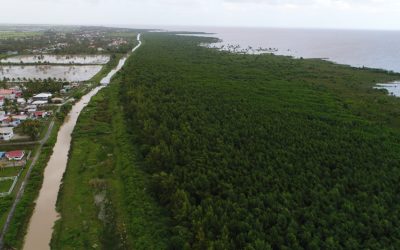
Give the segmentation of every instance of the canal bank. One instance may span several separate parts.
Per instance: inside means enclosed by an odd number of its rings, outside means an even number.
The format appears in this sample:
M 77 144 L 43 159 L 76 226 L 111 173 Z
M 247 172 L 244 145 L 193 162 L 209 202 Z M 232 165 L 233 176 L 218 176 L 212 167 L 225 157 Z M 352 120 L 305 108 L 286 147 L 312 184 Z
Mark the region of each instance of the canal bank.
M 56 211 L 56 203 L 58 194 L 62 181 L 62 177 L 66 169 L 71 142 L 71 135 L 81 112 L 87 105 L 92 97 L 97 94 L 98 91 L 108 85 L 113 76 L 122 68 L 130 54 L 121 59 L 116 69 L 112 70 L 101 82 L 102 86 L 97 87 L 87 94 L 78 102 L 74 105 L 65 122 L 60 129 L 57 136 L 57 141 L 50 159 L 44 173 L 44 179 L 42 187 L 40 191 L 32 217 L 30 221 L 24 245 L 24 249 L 50 249 L 49 244 L 50 242 L 54 224 L 58 217 L 58 213 Z M 139 43 L 132 51 L 133 52 L 141 46 L 140 33 L 137 38 Z

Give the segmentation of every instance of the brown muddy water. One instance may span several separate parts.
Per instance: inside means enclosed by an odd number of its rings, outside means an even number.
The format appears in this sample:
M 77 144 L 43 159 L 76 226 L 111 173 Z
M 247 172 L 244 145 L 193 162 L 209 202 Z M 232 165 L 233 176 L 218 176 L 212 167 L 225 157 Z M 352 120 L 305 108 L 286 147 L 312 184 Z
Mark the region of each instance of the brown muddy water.
M 56 211 L 56 203 L 63 175 L 67 167 L 68 157 L 72 137 L 71 136 L 81 111 L 86 107 L 92 97 L 97 94 L 98 91 L 107 85 L 114 74 L 120 69 L 121 69 L 127 58 L 123 57 L 116 69 L 100 82 L 104 85 L 94 89 L 83 97 L 80 101 L 75 104 L 65 122 L 60 129 L 57 136 L 57 141 L 53 149 L 53 153 L 46 167 L 44 174 L 44 181 L 38 197 L 34 211 L 30 221 L 23 249 L 28 250 L 43 250 L 50 249 L 50 243 L 53 231 L 54 222 L 59 218 L 59 214 Z M 133 52 L 141 46 L 140 33 L 137 38 L 140 44 L 131 51 Z
M 57 141 L 54 147 L 53 152 L 44 173 L 44 181 L 38 198 L 36 202 L 36 206 L 33 215 L 32 215 L 25 240 L 24 249 L 29 250 L 41 250 L 50 249 L 49 245 L 53 230 L 54 223 L 58 218 L 59 216 L 55 209 L 58 194 L 63 175 L 66 169 L 71 140 L 71 134 L 75 126 L 80 113 L 90 100 L 103 86 L 94 89 L 86 95 L 78 102 L 73 107 L 69 115 L 69 119 L 63 124 L 58 133 L 57 137 Z

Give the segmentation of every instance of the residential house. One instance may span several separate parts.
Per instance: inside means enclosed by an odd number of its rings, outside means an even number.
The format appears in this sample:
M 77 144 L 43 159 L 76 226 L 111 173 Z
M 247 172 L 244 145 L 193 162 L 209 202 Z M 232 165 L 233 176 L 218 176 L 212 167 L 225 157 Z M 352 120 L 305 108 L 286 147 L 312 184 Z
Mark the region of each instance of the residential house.
M 17 100 L 17 104 L 20 105 L 25 105 L 26 104 L 26 100 L 23 98 L 18 98 Z
M 50 97 L 51 99 L 52 95 L 51 93 L 41 93 L 39 94 L 38 94 L 34 96 L 33 95 L 33 99 L 34 103 L 36 101 L 45 101 L 47 102 Z
M 33 117 L 36 118 L 44 118 L 48 116 L 48 113 L 45 111 L 37 111 L 33 113 Z
M 16 95 L 15 94 L 15 90 L 9 89 L 0 89 L 0 96 L 6 99 L 12 100 L 15 99 Z
M 26 115 L 21 115 L 23 114 L 19 115 L 13 115 L 12 118 L 13 120 L 17 120 L 24 121 L 28 119 L 28 116 Z
M 21 150 L 18 150 L 14 151 L 10 151 L 5 154 L 5 156 L 8 160 L 12 161 L 10 160 L 18 161 L 22 160 L 25 155 L 25 152 Z
M 48 100 L 44 101 L 45 100 L 39 100 L 32 102 L 32 105 L 42 106 L 48 104 Z
M 16 127 L 20 125 L 21 124 L 21 120 L 19 119 L 14 119 L 14 117 L 8 116 L 6 117 L 0 121 L 0 125 L 3 127 Z
M 0 140 L 4 140 L 7 141 L 12 139 L 14 135 L 13 128 L 14 127 L 0 127 Z

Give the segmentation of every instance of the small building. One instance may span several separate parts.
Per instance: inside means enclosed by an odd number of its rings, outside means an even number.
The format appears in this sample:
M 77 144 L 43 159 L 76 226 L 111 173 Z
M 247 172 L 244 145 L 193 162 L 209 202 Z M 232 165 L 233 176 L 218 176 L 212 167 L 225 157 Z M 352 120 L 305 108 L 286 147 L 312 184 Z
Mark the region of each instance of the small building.
M 16 95 L 15 96 L 16 91 L 11 89 L 0 89 L 0 96 L 10 100 L 15 99 Z
M 19 161 L 22 160 L 25 155 L 25 152 L 21 150 L 18 150 L 14 151 L 10 151 L 5 154 L 5 156 L 8 160 L 12 161 L 11 160 Z
M 14 117 L 8 116 L 9 117 L 4 117 L 6 118 L 0 121 L 0 125 L 4 127 L 16 127 L 20 125 L 21 124 L 21 120 L 19 119 L 15 119 Z
M 14 135 L 13 128 L 14 127 L 0 127 L 0 140 L 4 140 L 7 141 L 12 139 Z
M 38 100 L 33 102 L 32 101 L 32 105 L 42 106 L 46 104 L 48 104 L 48 100 L 44 101 L 45 100 Z
M 0 96 L 0 107 L 4 106 L 5 98 L 4 96 Z
M 51 99 L 52 95 L 51 93 L 41 93 L 39 94 L 38 94 L 34 96 L 33 97 L 33 101 L 45 101 L 47 102 L 50 97 Z
M 33 116 L 36 118 L 44 118 L 48 116 L 48 113 L 45 111 L 37 111 L 33 113 Z
M 23 98 L 18 98 L 17 100 L 17 104 L 21 105 L 25 105 L 26 104 L 26 100 Z
M 0 159 L 4 158 L 6 153 L 7 152 L 0 152 Z
M 25 111 L 26 110 L 34 109 L 36 112 L 37 106 L 35 105 L 29 105 L 25 107 Z
M 24 121 L 28 119 L 28 116 L 26 115 L 13 115 L 12 118 L 13 120 L 17 120 Z

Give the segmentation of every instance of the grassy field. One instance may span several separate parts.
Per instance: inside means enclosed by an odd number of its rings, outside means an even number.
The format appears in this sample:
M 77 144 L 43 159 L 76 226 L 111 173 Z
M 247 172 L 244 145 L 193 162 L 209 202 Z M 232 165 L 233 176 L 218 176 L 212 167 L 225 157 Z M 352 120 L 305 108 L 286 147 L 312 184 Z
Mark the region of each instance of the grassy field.
M 4 168 L 0 170 L 0 177 L 10 177 L 17 176 L 19 172 L 21 169 L 21 167 L 7 167 L 9 168 Z
M 93 246 L 97 246 L 103 249 L 162 249 L 166 247 L 165 238 L 167 234 L 165 218 L 162 211 L 156 204 L 145 190 L 148 181 L 146 175 L 137 165 L 135 150 L 129 142 L 118 98 L 119 83 L 114 83 L 107 88 L 102 90 L 95 96 L 81 115 L 73 134 L 73 141 L 71 154 L 58 202 L 58 209 L 62 217 L 56 224 L 52 242 L 52 249 L 87 249 Z M 127 203 L 131 209 L 127 210 Z M 127 186 L 125 180 L 129 180 Z
M 0 40 L 3 39 L 12 39 L 28 37 L 38 36 L 42 34 L 39 32 L 23 32 L 5 31 L 1 31 L 0 29 Z
M 14 181 L 12 180 L 4 180 L 0 181 L 0 193 L 7 192 L 8 192 L 10 188 Z

